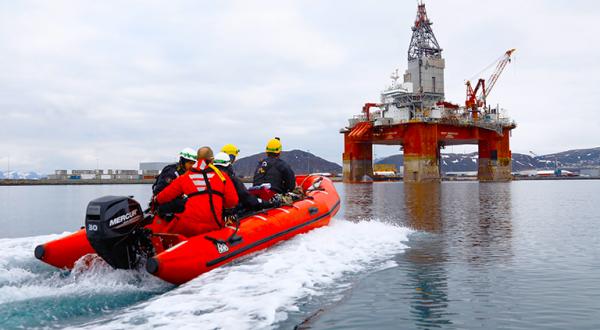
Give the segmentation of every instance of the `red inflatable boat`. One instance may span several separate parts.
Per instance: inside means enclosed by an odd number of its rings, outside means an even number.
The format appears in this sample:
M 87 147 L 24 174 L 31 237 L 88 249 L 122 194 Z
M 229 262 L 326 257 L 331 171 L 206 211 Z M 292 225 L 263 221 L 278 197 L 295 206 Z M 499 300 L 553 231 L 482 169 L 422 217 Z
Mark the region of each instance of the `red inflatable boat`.
M 86 214 L 86 226 L 79 231 L 62 238 L 37 246 L 34 253 L 37 258 L 55 267 L 71 269 L 81 257 L 95 253 L 115 268 L 134 268 L 145 260 L 148 272 L 166 281 L 176 284 L 182 284 L 208 271 L 248 254 L 268 247 L 299 234 L 327 225 L 340 208 L 340 199 L 331 180 L 321 176 L 297 176 L 297 184 L 303 189 L 305 197 L 292 205 L 266 210 L 244 217 L 235 225 L 230 225 L 219 230 L 188 238 L 180 235 L 161 232 L 167 223 L 160 218 L 144 215 L 139 204 L 129 197 L 107 196 L 92 201 L 88 206 Z

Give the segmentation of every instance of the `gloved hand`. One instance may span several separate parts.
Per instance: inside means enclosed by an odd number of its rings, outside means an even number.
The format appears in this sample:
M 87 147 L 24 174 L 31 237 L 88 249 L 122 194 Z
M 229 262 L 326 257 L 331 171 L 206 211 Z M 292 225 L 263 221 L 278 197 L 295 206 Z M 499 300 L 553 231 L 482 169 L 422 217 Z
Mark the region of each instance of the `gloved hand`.
M 176 198 L 172 203 L 172 212 L 175 213 L 181 213 L 185 211 L 185 207 L 187 202 L 187 198 Z
M 158 205 L 157 203 L 156 210 L 156 214 L 162 219 L 167 222 L 169 222 L 174 219 L 175 214 L 169 209 L 168 205 L 164 204 L 165 205 Z

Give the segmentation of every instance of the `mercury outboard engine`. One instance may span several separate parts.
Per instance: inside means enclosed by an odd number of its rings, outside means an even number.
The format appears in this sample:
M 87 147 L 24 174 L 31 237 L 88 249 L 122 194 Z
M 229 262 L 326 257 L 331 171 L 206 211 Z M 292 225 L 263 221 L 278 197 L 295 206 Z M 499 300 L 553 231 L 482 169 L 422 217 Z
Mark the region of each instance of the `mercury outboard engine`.
M 115 268 L 126 269 L 134 268 L 138 263 L 142 255 L 146 252 L 144 248 L 148 239 L 143 228 L 145 224 L 144 217 L 140 204 L 131 198 L 122 196 L 106 196 L 93 200 L 88 204 L 85 222 L 86 235 L 91 245 L 100 257 Z

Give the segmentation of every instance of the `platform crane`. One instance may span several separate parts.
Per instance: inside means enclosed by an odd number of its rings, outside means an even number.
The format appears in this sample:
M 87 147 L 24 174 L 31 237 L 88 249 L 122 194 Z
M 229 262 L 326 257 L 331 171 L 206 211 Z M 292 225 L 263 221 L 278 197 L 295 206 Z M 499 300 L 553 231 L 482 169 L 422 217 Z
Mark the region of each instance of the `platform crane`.
M 482 78 L 479 79 L 474 89 L 473 88 L 471 83 L 468 79 L 466 83 L 467 89 L 467 93 L 465 105 L 467 109 L 471 110 L 473 118 L 477 120 L 478 114 L 478 107 L 486 107 L 486 101 L 488 97 L 507 64 L 511 62 L 511 56 L 517 49 L 509 49 L 497 62 L 496 68 L 488 80 L 487 89 L 486 86 L 486 80 Z

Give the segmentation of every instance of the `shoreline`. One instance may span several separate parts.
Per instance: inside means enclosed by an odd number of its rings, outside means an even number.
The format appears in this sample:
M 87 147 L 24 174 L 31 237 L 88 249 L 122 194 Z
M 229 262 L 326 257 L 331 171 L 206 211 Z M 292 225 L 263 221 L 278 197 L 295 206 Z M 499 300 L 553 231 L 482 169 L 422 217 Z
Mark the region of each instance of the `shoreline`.
M 43 179 L 39 180 L 17 179 L 0 179 L 0 186 L 23 186 L 46 185 L 111 185 L 134 184 L 150 184 L 154 183 L 155 179 L 121 180 L 98 180 L 94 179 L 86 180 L 53 180 Z
M 137 184 L 150 184 L 154 183 L 155 179 L 121 180 L 98 180 L 94 179 L 86 180 L 50 180 L 46 179 L 39 180 L 17 179 L 0 179 L 0 186 L 40 186 L 63 185 L 114 185 Z M 600 180 L 600 177 L 515 177 L 512 181 L 541 181 L 574 180 Z M 475 177 L 443 177 L 440 181 L 449 182 L 478 181 Z M 373 182 L 403 182 L 400 178 L 399 180 L 376 180 Z M 342 182 L 342 178 L 333 176 L 332 181 L 337 182 Z M 251 183 L 251 180 L 247 179 L 241 179 L 245 183 Z

